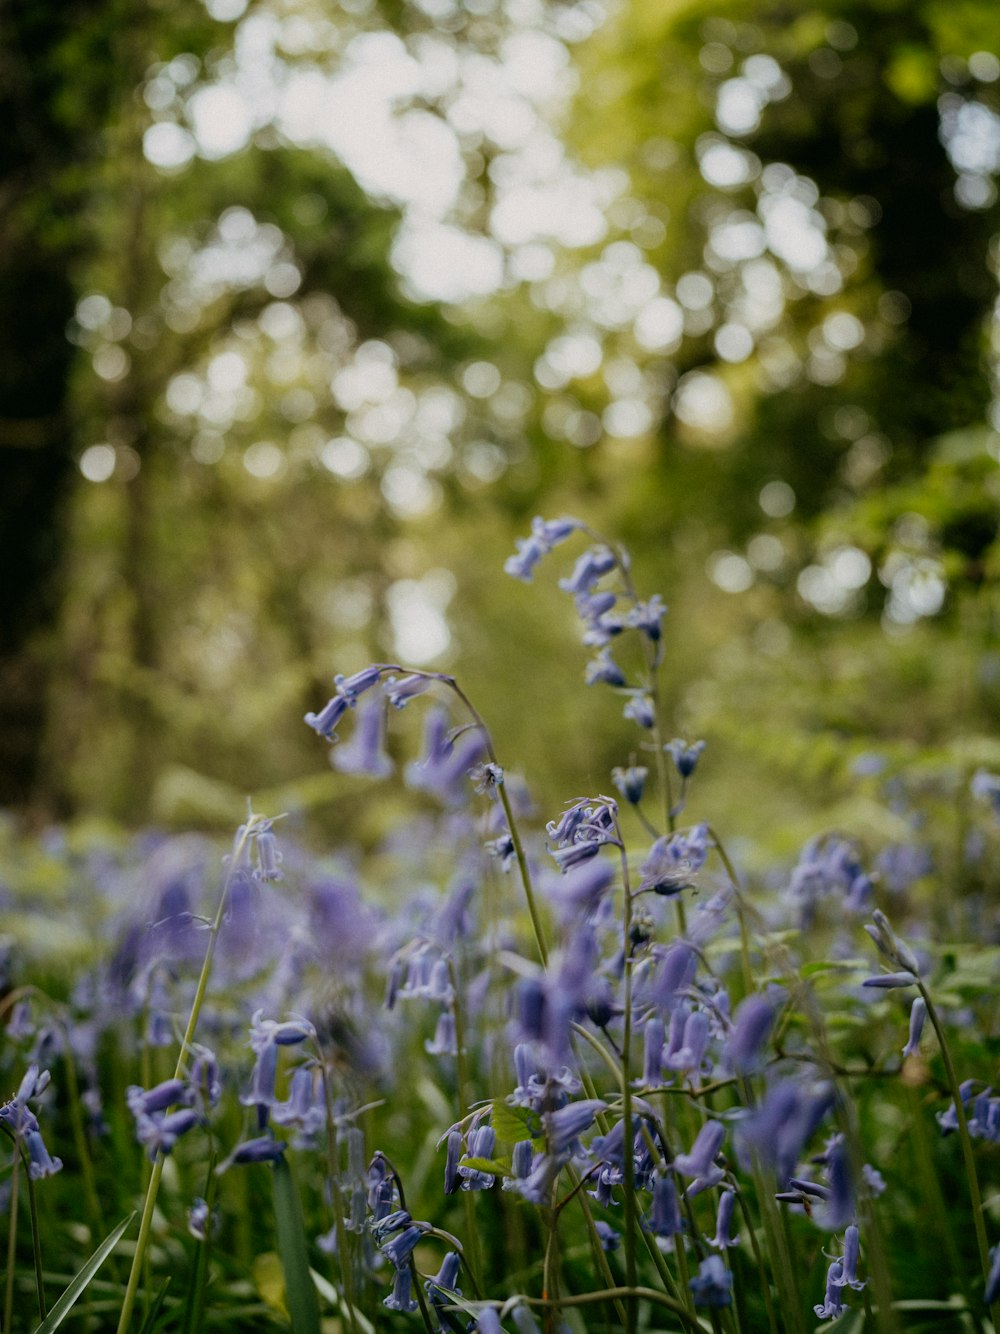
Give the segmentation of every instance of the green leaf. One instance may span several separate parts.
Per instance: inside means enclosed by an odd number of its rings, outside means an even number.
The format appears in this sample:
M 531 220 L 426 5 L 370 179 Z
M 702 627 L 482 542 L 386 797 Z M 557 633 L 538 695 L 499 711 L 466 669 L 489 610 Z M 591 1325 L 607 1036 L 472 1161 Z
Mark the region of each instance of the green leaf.
M 275 1219 L 279 1253 L 285 1280 L 285 1300 L 291 1321 L 293 1334 L 320 1334 L 320 1319 L 318 1299 L 309 1269 L 307 1241 L 303 1224 L 299 1196 L 289 1164 L 282 1158 L 273 1163 L 272 1176 Z
M 133 1212 L 115 1228 L 97 1248 L 73 1279 L 51 1309 L 46 1317 L 35 1329 L 33 1334 L 50 1334 L 60 1326 L 72 1307 L 85 1290 L 96 1273 L 135 1217 Z
M 503 1100 L 498 1099 L 492 1105 L 490 1122 L 499 1142 L 506 1144 L 515 1144 L 526 1139 L 537 1139 L 541 1133 L 541 1119 L 539 1114 L 528 1108 L 510 1106 Z
M 486 1173 L 507 1176 L 513 1176 L 511 1163 L 494 1159 L 479 1157 L 463 1157 L 460 1161 L 460 1166 Z

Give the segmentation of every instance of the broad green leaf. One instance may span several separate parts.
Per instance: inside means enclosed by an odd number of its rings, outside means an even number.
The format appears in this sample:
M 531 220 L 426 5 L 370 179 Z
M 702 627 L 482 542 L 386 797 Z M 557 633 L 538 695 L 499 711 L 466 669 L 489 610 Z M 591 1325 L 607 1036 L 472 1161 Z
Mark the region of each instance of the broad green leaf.
M 134 1219 L 136 1214 L 132 1213 L 118 1225 L 98 1247 L 70 1283 L 44 1319 L 34 1330 L 34 1334 L 50 1334 L 60 1326 L 72 1307 L 82 1294 L 102 1264 Z
M 513 1175 L 510 1163 L 493 1159 L 478 1157 L 463 1157 L 460 1161 L 460 1166 L 486 1173 L 507 1176 Z
M 513 1144 L 529 1138 L 534 1139 L 541 1134 L 541 1120 L 539 1114 L 528 1108 L 511 1106 L 502 1100 L 496 1100 L 492 1106 L 490 1123 L 500 1143 Z
M 293 1334 L 320 1334 L 320 1318 L 317 1294 L 309 1270 L 308 1249 L 297 1188 L 289 1164 L 282 1158 L 273 1164 L 272 1175 L 275 1221 L 280 1258 L 285 1280 L 285 1300 L 291 1321 Z

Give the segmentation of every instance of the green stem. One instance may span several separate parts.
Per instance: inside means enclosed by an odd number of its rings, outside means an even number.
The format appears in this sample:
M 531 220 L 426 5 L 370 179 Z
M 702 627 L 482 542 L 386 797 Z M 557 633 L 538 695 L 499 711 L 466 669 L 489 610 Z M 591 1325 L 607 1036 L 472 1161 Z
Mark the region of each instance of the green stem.
M 450 956 L 447 961 L 452 994 L 451 1009 L 454 1022 L 456 1053 L 456 1079 L 459 1120 L 465 1116 L 469 1105 L 469 1088 L 465 1044 L 464 1016 L 460 1000 L 459 981 L 454 961 Z M 469 1254 L 465 1259 L 474 1283 L 478 1286 L 482 1268 L 482 1259 L 476 1222 L 475 1202 L 471 1191 L 463 1191 Z
M 36 1186 L 25 1161 L 26 1177 L 28 1191 L 29 1211 L 32 1239 L 32 1248 L 37 1300 L 39 1308 L 40 1319 L 44 1320 L 47 1313 L 44 1290 L 39 1224 L 37 1207 Z
M 3 1328 L 10 1333 L 12 1327 L 13 1295 L 16 1264 L 16 1233 L 18 1213 L 20 1153 L 15 1143 L 12 1171 L 11 1193 L 8 1210 L 9 1227 L 7 1263 L 7 1281 L 5 1294 Z
M 632 1111 L 631 1064 L 632 1027 L 632 994 L 631 895 L 628 865 L 624 845 L 620 842 L 623 885 L 622 945 L 624 958 L 624 1008 L 620 1086 L 622 1097 L 625 1128 L 623 1162 L 624 1168 L 625 1228 L 624 1238 L 626 1283 L 632 1289 L 637 1286 L 635 1172 L 633 1142 L 634 1136 Z M 634 1334 L 637 1318 L 637 1303 L 633 1300 L 626 1305 L 626 1334 Z
M 221 891 L 216 913 L 210 931 L 205 954 L 194 998 L 178 1056 L 174 1077 L 181 1078 L 187 1054 L 190 1048 L 204 1002 L 215 951 L 234 874 L 242 862 L 243 854 L 251 837 L 262 822 L 262 818 L 251 814 L 241 829 Z M 162 1153 L 158 1152 L 150 1174 L 136 1246 L 117 1329 L 117 1334 L 126 1334 L 131 1321 L 148 1247 L 153 1215 L 165 1159 Z
M 988 1240 L 986 1234 L 982 1202 L 971 1138 L 958 1080 L 947 1039 L 937 1011 L 927 988 L 922 980 L 918 978 L 917 985 L 926 1005 L 928 1015 L 938 1040 L 956 1113 L 959 1137 L 968 1185 L 977 1245 L 984 1281 L 988 1281 L 990 1270 L 990 1260 Z M 1000 1330 L 1000 1299 L 990 1305 L 990 1314 L 995 1329 Z

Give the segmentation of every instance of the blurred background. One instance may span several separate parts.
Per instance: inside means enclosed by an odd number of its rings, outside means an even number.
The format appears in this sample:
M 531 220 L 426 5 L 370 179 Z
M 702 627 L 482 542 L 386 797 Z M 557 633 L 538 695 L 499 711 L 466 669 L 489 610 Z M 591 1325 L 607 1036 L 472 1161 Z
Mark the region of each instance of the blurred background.
M 770 5 L 697 0 L 313 0 L 36 0 L 0 11 L 0 802 L 32 825 L 90 817 L 127 825 L 231 827 L 253 792 L 258 809 L 297 808 L 330 827 L 373 820 L 367 793 L 334 772 L 301 715 L 325 703 L 333 676 L 381 659 L 456 671 L 543 804 L 606 788 L 632 728 L 607 687 L 586 687 L 572 603 L 555 585 L 575 553 L 561 548 L 528 589 L 501 571 L 533 515 L 579 514 L 632 549 L 639 588 L 666 601 L 668 734 L 710 740 L 699 774 L 717 821 L 795 843 L 804 820 L 837 819 L 871 765 L 921 764 L 959 789 L 978 764 L 999 766 L 1000 212 L 1000 64 L 995 0 L 792 0 Z

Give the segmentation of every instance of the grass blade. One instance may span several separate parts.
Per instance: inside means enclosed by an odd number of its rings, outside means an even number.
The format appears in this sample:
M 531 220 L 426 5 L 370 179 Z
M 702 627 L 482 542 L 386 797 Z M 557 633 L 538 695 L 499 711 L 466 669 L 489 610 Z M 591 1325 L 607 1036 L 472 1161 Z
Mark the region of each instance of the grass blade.
M 34 1330 L 34 1334 L 50 1334 L 59 1327 L 107 1257 L 134 1219 L 136 1213 L 132 1213 L 112 1230 L 75 1276 L 44 1319 Z
M 285 1300 L 290 1317 L 293 1334 L 320 1334 L 320 1316 L 316 1290 L 310 1274 L 306 1239 L 297 1189 L 288 1163 L 282 1157 L 274 1163 L 272 1169 L 273 1192 L 278 1248 L 285 1279 Z

